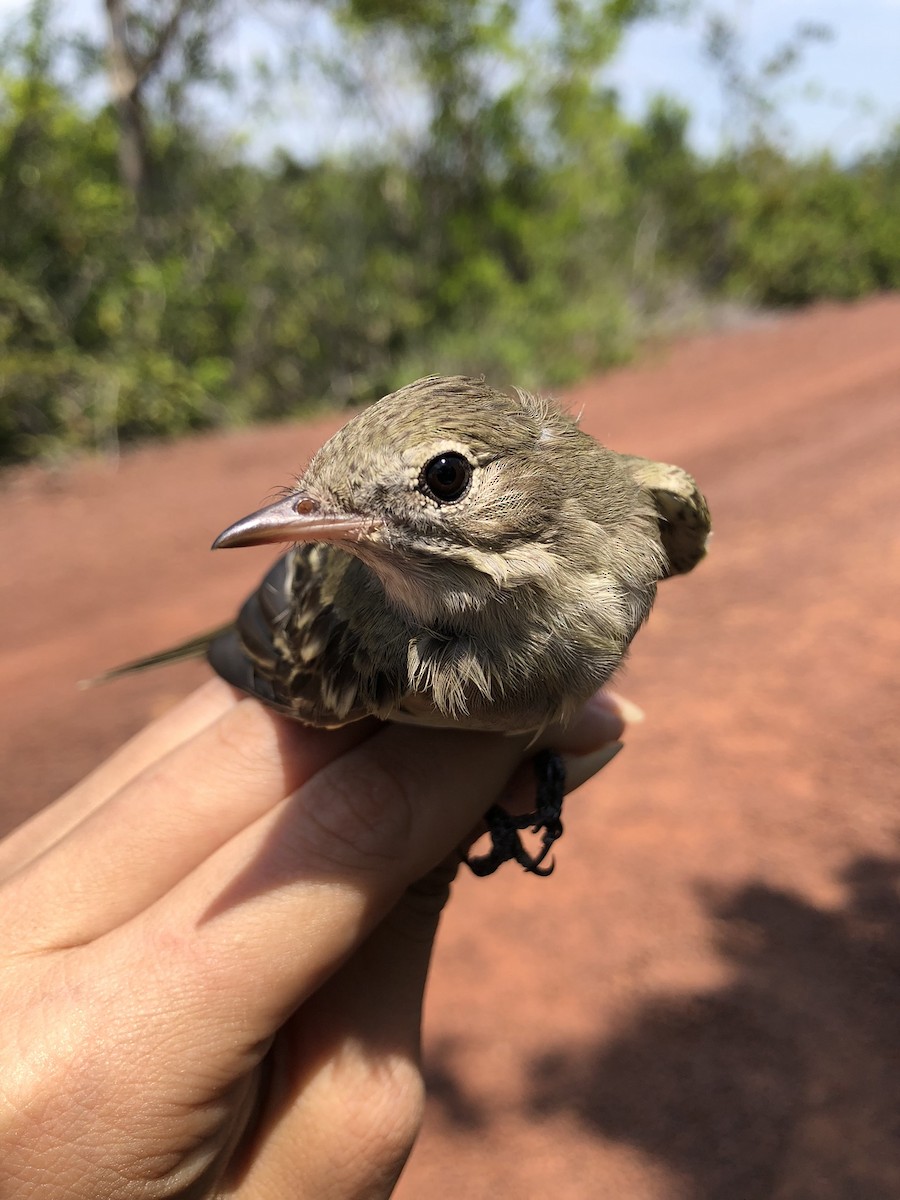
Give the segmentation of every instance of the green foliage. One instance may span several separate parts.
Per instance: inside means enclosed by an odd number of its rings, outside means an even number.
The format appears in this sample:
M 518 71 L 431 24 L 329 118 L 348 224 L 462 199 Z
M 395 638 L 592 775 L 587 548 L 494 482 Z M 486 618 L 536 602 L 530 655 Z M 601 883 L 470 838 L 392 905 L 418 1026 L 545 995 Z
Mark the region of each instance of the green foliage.
M 421 135 L 345 159 L 332 157 L 304 166 L 283 155 L 266 167 L 250 164 L 206 137 L 185 101 L 192 67 L 169 60 L 167 79 L 179 79 L 178 103 L 157 86 L 158 103 L 138 112 L 147 170 L 139 191 L 122 164 L 121 111 L 83 109 L 61 66 L 68 50 L 54 33 L 48 2 L 36 4 L 25 36 L 0 56 L 0 270 L 0 463 L 223 423 L 281 417 L 322 402 L 364 401 L 428 371 L 486 373 L 498 381 L 545 387 L 626 358 L 675 285 L 686 281 L 699 293 L 782 305 L 900 286 L 900 134 L 881 152 L 846 170 L 830 159 L 794 160 L 754 123 L 751 137 L 710 160 L 698 156 L 687 143 L 688 113 L 661 99 L 638 126 L 627 123 L 601 75 L 627 23 L 657 6 L 632 0 L 554 0 L 551 34 L 538 45 L 522 33 L 515 4 L 501 0 L 335 0 L 327 7 L 347 47 L 394 45 L 427 100 Z M 761 114 L 729 43 L 727 68 Z M 211 44 L 197 23 L 185 27 L 180 45 Z M 146 25 L 143 57 L 152 56 L 154 29 Z M 216 8 L 214 0 L 198 0 L 193 15 Z

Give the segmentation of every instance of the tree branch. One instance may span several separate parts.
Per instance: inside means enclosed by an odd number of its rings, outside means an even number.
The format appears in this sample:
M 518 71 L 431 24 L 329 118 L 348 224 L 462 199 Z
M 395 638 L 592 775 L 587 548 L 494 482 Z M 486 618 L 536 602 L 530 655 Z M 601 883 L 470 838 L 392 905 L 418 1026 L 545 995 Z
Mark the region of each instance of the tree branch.
M 141 86 L 158 67 L 177 36 L 181 25 L 187 13 L 194 4 L 194 0 L 178 0 L 169 18 L 159 30 L 154 44 L 140 63 L 136 65 L 137 86 Z

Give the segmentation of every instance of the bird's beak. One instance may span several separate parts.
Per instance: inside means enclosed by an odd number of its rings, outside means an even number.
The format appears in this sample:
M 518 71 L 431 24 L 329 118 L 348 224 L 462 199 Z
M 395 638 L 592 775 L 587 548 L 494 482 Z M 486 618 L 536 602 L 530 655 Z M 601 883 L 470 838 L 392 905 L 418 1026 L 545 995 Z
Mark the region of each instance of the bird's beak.
M 303 492 L 293 494 L 241 519 L 222 532 L 212 544 L 212 549 L 242 547 L 264 544 L 291 542 L 355 542 L 375 530 L 381 522 L 355 515 L 337 514 L 324 511 L 319 503 Z

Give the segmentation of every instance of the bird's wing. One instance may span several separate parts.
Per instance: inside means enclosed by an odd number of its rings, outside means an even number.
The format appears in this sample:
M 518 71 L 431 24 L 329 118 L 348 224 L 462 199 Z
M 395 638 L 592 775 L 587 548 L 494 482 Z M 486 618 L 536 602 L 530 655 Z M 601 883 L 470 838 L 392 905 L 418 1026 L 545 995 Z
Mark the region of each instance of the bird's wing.
M 634 456 L 624 456 L 627 464 L 638 482 L 652 497 L 659 516 L 661 540 L 668 559 L 669 575 L 686 573 L 694 568 L 705 555 L 711 527 L 710 514 L 706 500 L 690 473 L 674 465 L 652 461 Z
M 348 556 L 329 547 L 311 544 L 296 547 L 274 565 L 257 589 L 246 600 L 234 624 L 210 640 L 206 655 L 214 670 L 229 683 L 254 696 L 281 713 L 310 724 L 333 727 L 357 720 L 373 712 L 379 698 L 361 694 L 358 641 L 334 602 L 334 590 L 349 561 Z

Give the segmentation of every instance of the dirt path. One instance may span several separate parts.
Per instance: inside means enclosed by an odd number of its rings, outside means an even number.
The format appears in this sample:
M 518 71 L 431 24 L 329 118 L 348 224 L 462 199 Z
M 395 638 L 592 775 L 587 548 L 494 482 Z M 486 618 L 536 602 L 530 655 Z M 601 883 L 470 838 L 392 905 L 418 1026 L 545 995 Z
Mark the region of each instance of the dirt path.
M 851 307 L 829 307 L 736 333 L 685 342 L 647 364 L 584 385 L 571 395 L 588 429 L 615 447 L 688 465 L 710 496 L 716 531 L 711 557 L 694 576 L 666 584 L 619 687 L 646 709 L 647 719 L 603 778 L 572 801 L 556 874 L 544 882 L 506 871 L 489 881 L 462 879 L 442 932 L 429 999 L 426 1042 L 432 1096 L 425 1131 L 398 1191 L 402 1200 L 623 1198 L 627 1200 L 889 1200 L 900 1195 L 900 865 L 898 652 L 900 635 L 900 296 Z M 209 557 L 209 537 L 282 484 L 332 427 L 272 428 L 140 451 L 113 466 L 91 463 L 51 477 L 29 471 L 3 489 L 0 691 L 5 827 L 54 795 L 142 722 L 204 675 L 202 667 L 188 667 L 85 694 L 73 681 L 227 616 L 270 558 L 265 551 Z

